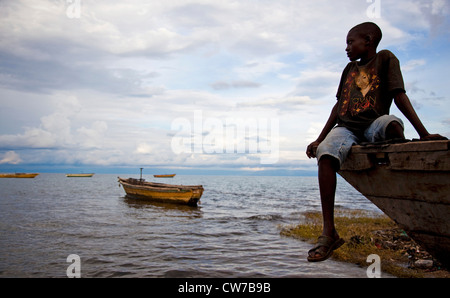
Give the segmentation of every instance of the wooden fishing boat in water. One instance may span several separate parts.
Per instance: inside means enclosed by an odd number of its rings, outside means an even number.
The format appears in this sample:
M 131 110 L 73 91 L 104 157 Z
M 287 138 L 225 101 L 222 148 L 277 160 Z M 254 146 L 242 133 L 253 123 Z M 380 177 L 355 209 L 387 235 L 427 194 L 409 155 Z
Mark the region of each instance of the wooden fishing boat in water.
M 159 175 L 152 175 L 156 178 L 172 178 L 177 174 L 161 174 Z
M 0 178 L 34 178 L 38 175 L 40 174 L 36 173 L 0 173 Z
M 351 152 L 339 171 L 340 175 L 399 225 L 413 239 L 443 264 L 449 268 L 450 264 L 450 141 L 417 141 L 394 144 L 370 144 L 365 146 L 357 145 L 353 146 Z
M 204 190 L 202 185 L 177 185 L 149 182 L 148 182 L 143 179 L 135 179 L 131 178 L 125 179 L 118 177 L 118 181 L 123 187 L 128 197 L 139 199 L 154 201 L 160 201 L 169 203 L 184 204 L 196 207 L 202 195 Z
M 81 173 L 77 174 L 66 174 L 66 177 L 91 177 L 95 174 L 93 173 Z

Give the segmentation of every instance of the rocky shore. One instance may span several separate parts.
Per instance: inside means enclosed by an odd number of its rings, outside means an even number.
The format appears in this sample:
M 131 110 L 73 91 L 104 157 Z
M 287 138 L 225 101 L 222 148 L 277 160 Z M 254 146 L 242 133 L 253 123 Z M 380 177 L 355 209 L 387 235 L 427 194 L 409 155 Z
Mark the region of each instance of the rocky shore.
M 445 269 L 440 262 L 432 257 L 428 252 L 424 250 L 400 228 L 392 228 L 390 229 L 377 230 L 370 233 L 374 236 L 370 240 L 373 245 L 379 250 L 389 250 L 394 252 L 398 252 L 404 257 L 404 261 L 402 263 L 398 263 L 399 266 L 406 267 L 413 270 L 411 277 L 437 277 L 441 277 L 450 278 L 450 272 Z M 358 236 L 350 239 L 350 246 L 355 242 L 359 242 Z
M 389 218 L 383 215 L 370 213 L 365 211 L 355 210 L 337 210 L 335 216 L 336 227 L 341 237 L 345 239 L 346 243 L 340 248 L 334 252 L 332 258 L 343 261 L 357 264 L 363 267 L 369 266 L 366 259 L 369 254 L 378 254 L 381 259 L 381 267 L 382 271 L 398 277 L 415 278 L 423 277 L 428 278 L 450 278 L 450 272 L 444 268 L 440 263 L 424 250 Z M 313 243 L 321 233 L 322 229 L 320 212 L 309 212 L 304 214 L 299 225 L 281 227 L 280 235 L 297 238 L 303 241 L 307 241 Z

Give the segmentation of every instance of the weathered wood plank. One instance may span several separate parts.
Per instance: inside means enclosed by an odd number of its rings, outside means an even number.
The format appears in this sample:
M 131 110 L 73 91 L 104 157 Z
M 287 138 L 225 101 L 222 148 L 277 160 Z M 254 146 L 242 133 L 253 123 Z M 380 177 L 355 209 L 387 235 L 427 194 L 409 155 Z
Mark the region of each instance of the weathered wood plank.
M 379 145 L 375 144 L 371 144 L 363 146 L 359 145 L 352 146 L 352 153 L 363 153 L 386 152 L 414 152 L 421 151 L 419 152 L 438 151 L 447 151 L 450 147 L 450 140 L 443 140 L 441 141 L 418 141 L 396 144 L 385 144 Z
M 338 172 L 342 177 L 365 196 L 373 196 L 399 198 L 421 201 L 427 201 L 433 203 L 446 204 L 450 205 L 450 172 L 444 172 L 437 174 L 432 174 L 427 172 L 417 171 L 409 171 L 405 172 L 399 171 L 392 171 L 386 167 L 376 167 L 367 171 L 352 171 L 342 170 Z M 390 202 L 386 201 L 387 205 Z
M 370 201 L 376 205 L 387 215 L 392 218 L 406 230 L 419 231 L 428 231 L 429 234 L 441 235 L 446 237 L 450 237 L 450 221 L 442 221 L 442 218 L 444 218 L 450 214 L 450 205 L 441 204 L 437 206 L 436 204 L 430 202 L 405 199 L 398 199 L 390 197 L 381 197 L 369 196 Z M 389 205 L 385 203 L 389 201 Z M 423 226 L 425 222 L 427 226 Z
M 372 162 L 369 158 L 369 154 L 350 154 L 347 158 L 347 159 L 342 165 L 340 170 L 357 171 L 366 170 L 372 168 L 373 166 Z
M 422 152 L 411 152 L 389 153 L 390 168 L 394 170 L 406 170 L 429 171 L 450 171 L 450 151 L 430 151 L 425 154 Z

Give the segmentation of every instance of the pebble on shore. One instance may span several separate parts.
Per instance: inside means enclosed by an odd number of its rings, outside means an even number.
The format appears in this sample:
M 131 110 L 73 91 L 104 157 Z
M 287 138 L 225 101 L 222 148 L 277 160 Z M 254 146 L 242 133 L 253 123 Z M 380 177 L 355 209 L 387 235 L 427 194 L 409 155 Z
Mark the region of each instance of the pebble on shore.
M 338 260 L 355 263 L 363 266 L 367 265 L 366 259 L 369 254 L 374 253 L 379 254 L 382 260 L 382 270 L 395 276 L 402 277 L 429 277 L 450 278 L 450 272 L 443 268 L 441 264 L 422 248 L 391 220 L 383 215 L 378 215 L 359 210 L 338 210 L 335 211 L 335 222 L 340 235 L 346 242 L 342 247 L 335 251 L 332 257 Z M 320 212 L 305 212 L 300 224 L 293 226 L 287 226 L 282 228 L 280 233 L 285 236 L 297 238 L 308 241 L 315 241 L 322 231 L 322 218 Z

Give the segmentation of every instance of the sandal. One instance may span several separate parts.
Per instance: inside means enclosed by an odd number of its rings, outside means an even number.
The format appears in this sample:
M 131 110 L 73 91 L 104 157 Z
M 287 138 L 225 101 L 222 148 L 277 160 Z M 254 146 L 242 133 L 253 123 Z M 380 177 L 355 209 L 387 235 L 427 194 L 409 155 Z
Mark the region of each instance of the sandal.
M 346 242 L 341 238 L 335 239 L 328 236 L 321 235 L 318 239 L 317 245 L 315 247 L 308 251 L 308 255 L 307 260 L 311 262 L 316 262 L 323 261 L 327 259 L 332 255 L 333 251 L 341 246 Z M 320 251 L 317 250 L 322 247 L 326 249 L 324 254 Z M 318 253 L 322 255 L 316 256 L 310 256 L 313 251 L 316 255 Z

